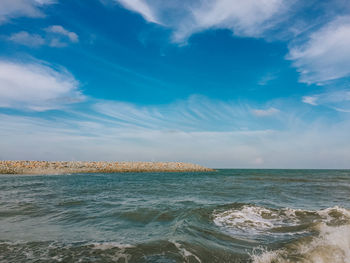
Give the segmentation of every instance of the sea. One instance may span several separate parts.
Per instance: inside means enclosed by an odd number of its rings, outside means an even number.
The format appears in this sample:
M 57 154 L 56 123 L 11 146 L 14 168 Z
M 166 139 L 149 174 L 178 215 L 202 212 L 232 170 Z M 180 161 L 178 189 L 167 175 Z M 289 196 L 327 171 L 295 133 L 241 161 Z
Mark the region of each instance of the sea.
M 282 262 L 321 263 L 350 263 L 350 170 L 276 170 L 220 169 L 213 172 L 181 173 L 128 173 L 106 174 L 38 175 L 0 175 L 0 262 L 41 262 L 153 262 L 162 263 L 185 262 L 221 262 L 278 263 Z

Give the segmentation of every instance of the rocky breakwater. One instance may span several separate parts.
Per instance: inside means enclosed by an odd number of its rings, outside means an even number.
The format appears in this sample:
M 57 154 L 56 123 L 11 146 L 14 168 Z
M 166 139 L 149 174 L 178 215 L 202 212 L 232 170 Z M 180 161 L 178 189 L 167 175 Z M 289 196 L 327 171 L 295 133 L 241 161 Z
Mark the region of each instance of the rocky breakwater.
M 112 162 L 98 161 L 94 162 L 74 161 L 59 161 L 55 162 L 47 161 L 0 161 L 0 174 L 59 174 L 82 173 L 110 173 L 133 172 L 209 172 L 214 170 L 199 165 L 179 162 Z

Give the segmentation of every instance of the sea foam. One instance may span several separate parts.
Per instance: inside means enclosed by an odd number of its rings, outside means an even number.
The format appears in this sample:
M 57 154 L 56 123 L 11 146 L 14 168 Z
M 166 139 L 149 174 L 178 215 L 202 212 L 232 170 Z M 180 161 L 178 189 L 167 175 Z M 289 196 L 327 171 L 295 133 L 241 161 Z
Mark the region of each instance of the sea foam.
M 335 227 L 328 226 L 323 223 L 318 225 L 319 233 L 315 238 L 298 240 L 289 245 L 288 248 L 272 251 L 262 249 L 258 249 L 253 252 L 251 256 L 253 263 L 285 263 L 289 262 L 312 263 L 350 263 L 350 225 L 347 225 Z
M 251 238 L 264 236 L 275 236 L 281 234 L 288 234 L 293 235 L 303 233 L 303 235 L 295 236 L 287 242 L 287 245 L 280 249 L 270 250 L 260 247 L 255 248 L 251 254 L 251 260 L 255 263 L 285 263 L 289 262 L 312 263 L 350 263 L 350 211 L 346 209 L 337 206 L 316 211 L 286 208 L 280 209 L 273 209 L 252 205 L 244 205 L 240 207 L 220 212 L 214 211 L 214 223 L 218 226 L 225 232 L 235 237 L 242 235 L 249 235 Z M 299 226 L 303 226 L 303 231 L 294 231 L 288 232 L 294 227 L 299 230 Z M 286 227 L 284 233 L 274 231 L 282 227 Z

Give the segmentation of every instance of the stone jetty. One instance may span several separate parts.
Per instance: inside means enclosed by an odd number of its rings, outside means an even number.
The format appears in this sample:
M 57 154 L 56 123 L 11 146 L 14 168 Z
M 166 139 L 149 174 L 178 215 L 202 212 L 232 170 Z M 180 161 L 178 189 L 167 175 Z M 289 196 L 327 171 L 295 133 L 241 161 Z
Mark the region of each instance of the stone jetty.
M 207 168 L 199 165 L 179 162 L 116 162 L 94 161 L 90 162 L 82 161 L 0 161 L 0 174 L 60 174 L 83 173 L 112 173 L 135 172 L 205 172 L 214 171 L 213 169 Z

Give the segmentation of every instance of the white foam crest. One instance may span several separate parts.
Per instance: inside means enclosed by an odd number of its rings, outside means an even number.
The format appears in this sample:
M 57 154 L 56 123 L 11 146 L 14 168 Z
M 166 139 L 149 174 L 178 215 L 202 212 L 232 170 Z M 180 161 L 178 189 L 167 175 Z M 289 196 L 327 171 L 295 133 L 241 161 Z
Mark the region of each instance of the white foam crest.
M 325 209 L 313 211 L 312 210 L 308 210 L 285 208 L 277 210 L 253 205 L 245 205 L 239 208 L 235 208 L 220 212 L 214 211 L 213 215 L 214 219 L 213 220 L 215 224 L 231 234 L 257 235 L 262 234 L 268 234 L 271 229 L 282 227 L 288 227 L 297 226 L 306 223 L 332 223 L 341 221 L 350 223 L 350 211 L 346 209 L 337 206 Z M 283 233 L 286 234 L 298 234 L 306 232 L 304 230 L 292 233 Z M 282 233 L 269 233 L 277 235 Z
M 335 216 L 337 219 L 346 220 L 350 220 L 350 211 L 344 208 L 336 206 L 332 207 L 317 211 L 317 214 L 323 218 L 325 218 L 327 222 L 330 222 L 335 219 Z
M 332 227 L 325 224 L 320 224 L 319 228 L 320 232 L 319 236 L 313 239 L 311 243 L 300 244 L 298 248 L 300 254 L 305 255 L 306 259 L 310 262 L 324 263 L 328 262 L 337 263 L 350 263 L 350 225 Z
M 324 223 L 320 223 L 317 227 L 319 234 L 314 238 L 297 241 L 291 244 L 289 248 L 273 251 L 262 250 L 262 253 L 256 254 L 254 251 L 251 257 L 253 263 L 283 263 L 292 262 L 293 259 L 297 258 L 299 263 L 350 263 L 350 225 L 336 226 L 328 226 Z
M 250 254 L 252 262 L 253 263 L 285 263 L 279 260 L 283 260 L 283 258 L 282 257 L 285 252 L 284 250 L 280 250 L 270 251 L 266 249 L 259 247 L 255 249 L 254 249 L 251 255 Z
M 214 212 L 214 223 L 219 226 L 224 228 L 232 233 L 236 233 L 243 232 L 251 234 L 259 234 L 276 227 L 296 225 L 298 221 L 295 215 L 295 211 L 289 210 L 285 213 L 282 213 L 277 210 L 268 209 L 263 207 L 247 205 L 245 205 L 239 209 L 231 209 L 220 213 Z

